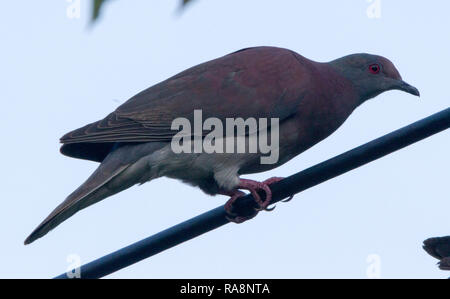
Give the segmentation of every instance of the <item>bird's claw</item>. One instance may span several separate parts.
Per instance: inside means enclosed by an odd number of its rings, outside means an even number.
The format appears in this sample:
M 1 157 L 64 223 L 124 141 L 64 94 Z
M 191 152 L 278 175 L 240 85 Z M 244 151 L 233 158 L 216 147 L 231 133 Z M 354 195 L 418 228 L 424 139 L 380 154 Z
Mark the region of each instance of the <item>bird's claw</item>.
M 231 198 L 226 202 L 225 206 L 225 210 L 227 214 L 226 218 L 231 222 L 238 223 L 236 224 L 242 223 L 255 217 L 258 212 L 245 216 L 239 215 L 232 210 L 234 209 L 233 205 L 239 198 L 245 196 L 245 193 L 241 191 L 237 190 L 231 194 Z
M 264 183 L 268 185 L 270 185 L 274 183 L 278 182 L 284 179 L 284 177 L 273 177 L 268 179 L 263 182 Z M 281 202 L 286 203 L 292 200 L 294 196 L 292 194 L 290 197 L 286 199 L 281 201 Z M 273 210 L 272 208 L 271 210 Z
M 273 212 L 271 211 L 275 210 L 276 206 L 275 204 L 274 206 L 269 208 L 268 206 L 267 208 L 266 206 L 265 211 L 269 212 Z
M 225 209 L 228 215 L 227 218 L 230 222 L 241 223 L 247 220 L 254 218 L 260 211 L 264 210 L 269 211 L 273 211 L 276 207 L 268 207 L 271 201 L 272 197 L 272 193 L 268 185 L 264 182 L 259 182 L 245 179 L 241 179 L 237 189 L 243 189 L 247 190 L 252 194 L 253 198 L 257 205 L 254 209 L 254 213 L 244 216 L 236 214 L 233 210 L 233 204 L 241 197 L 245 195 L 243 192 L 236 189 L 234 192 L 223 192 L 223 194 L 230 195 L 232 196 L 225 205 Z M 263 201 L 257 191 L 265 191 L 265 198 Z
M 290 197 L 286 199 L 281 201 L 281 202 L 285 203 L 290 202 L 293 198 L 295 196 L 291 195 Z
M 239 184 L 236 190 L 229 192 L 221 192 L 222 194 L 232 196 L 225 205 L 225 209 L 227 214 L 227 219 L 232 222 L 237 223 L 241 223 L 253 218 L 261 211 L 272 211 L 276 208 L 275 204 L 273 207 L 269 207 L 272 199 L 272 192 L 269 185 L 280 181 L 285 178 L 279 177 L 272 177 L 262 182 L 252 181 L 254 180 L 241 179 Z M 254 208 L 254 212 L 244 216 L 238 214 L 233 211 L 233 205 L 241 196 L 242 198 L 245 194 L 237 189 L 241 189 L 248 190 L 252 194 L 253 198 L 256 203 L 257 207 Z M 264 201 L 262 200 L 260 195 L 257 191 L 264 191 L 265 195 Z M 293 194 L 287 199 L 281 202 L 287 202 L 293 199 Z

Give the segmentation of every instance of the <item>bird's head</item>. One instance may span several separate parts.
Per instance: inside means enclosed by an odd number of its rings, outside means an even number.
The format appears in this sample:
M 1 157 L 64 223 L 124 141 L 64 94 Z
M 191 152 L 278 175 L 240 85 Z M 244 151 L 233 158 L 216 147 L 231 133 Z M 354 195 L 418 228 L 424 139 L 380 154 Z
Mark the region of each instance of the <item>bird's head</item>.
M 352 81 L 361 99 L 364 101 L 374 97 L 386 91 L 393 90 L 400 90 L 416 96 L 420 96 L 418 89 L 405 82 L 392 62 L 384 57 L 368 54 L 353 54 L 330 62 L 343 76 Z

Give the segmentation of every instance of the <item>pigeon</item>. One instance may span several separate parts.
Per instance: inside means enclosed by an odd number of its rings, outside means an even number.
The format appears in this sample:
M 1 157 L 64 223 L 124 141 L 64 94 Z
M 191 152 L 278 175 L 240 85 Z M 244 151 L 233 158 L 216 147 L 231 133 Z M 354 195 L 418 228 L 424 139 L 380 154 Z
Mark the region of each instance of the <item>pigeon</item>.
M 99 162 L 99 166 L 85 182 L 65 199 L 29 236 L 24 243 L 28 244 L 39 238 L 82 209 L 137 184 L 142 184 L 159 177 L 173 178 L 197 187 L 210 195 L 220 194 L 230 196 L 225 208 L 230 220 L 239 223 L 253 217 L 238 215 L 233 209 L 233 203 L 245 194 L 241 190 L 248 190 L 252 195 L 258 207 L 255 212 L 267 209 L 271 199 L 270 184 L 283 178 L 272 178 L 262 182 L 242 178 L 239 176 L 267 171 L 282 165 L 324 139 L 337 130 L 360 104 L 386 91 L 399 90 L 420 97 L 418 89 L 405 82 L 391 61 L 381 56 L 363 53 L 350 55 L 325 63 L 312 61 L 291 50 L 277 47 L 253 47 L 240 50 L 190 68 L 135 95 L 103 119 L 68 133 L 61 138 L 61 153 L 70 157 Z M 256 129 L 250 130 L 250 124 L 244 132 L 216 137 L 215 144 L 225 140 L 227 144 L 238 139 L 248 146 L 262 132 L 270 139 L 274 155 L 277 159 L 269 163 L 262 163 L 262 157 L 268 155 L 261 149 L 252 152 L 248 151 L 188 151 L 176 152 L 173 145 L 180 133 L 174 126 L 175 120 L 181 119 L 194 123 L 199 111 L 204 119 L 213 119 L 225 123 L 230 119 L 239 120 L 263 120 Z M 180 144 L 191 148 L 195 141 L 207 139 L 213 127 L 209 130 L 200 127 L 200 131 L 184 132 Z

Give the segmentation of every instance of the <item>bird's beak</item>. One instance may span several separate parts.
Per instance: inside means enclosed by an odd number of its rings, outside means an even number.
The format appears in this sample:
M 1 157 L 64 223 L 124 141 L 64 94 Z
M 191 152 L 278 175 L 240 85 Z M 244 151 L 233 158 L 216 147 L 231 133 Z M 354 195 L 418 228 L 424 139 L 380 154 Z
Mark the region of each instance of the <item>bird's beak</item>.
M 418 89 L 415 87 L 409 84 L 402 80 L 400 80 L 397 85 L 396 88 L 397 89 L 408 93 L 416 96 L 420 97 L 420 93 Z

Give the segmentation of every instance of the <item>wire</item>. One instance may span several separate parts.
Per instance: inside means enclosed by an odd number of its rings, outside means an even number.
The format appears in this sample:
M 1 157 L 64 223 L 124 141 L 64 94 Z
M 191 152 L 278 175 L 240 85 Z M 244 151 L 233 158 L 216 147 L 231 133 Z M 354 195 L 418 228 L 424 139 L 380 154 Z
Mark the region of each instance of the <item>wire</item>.
M 271 185 L 272 195 L 272 204 L 361 166 L 445 130 L 450 127 L 450 107 L 442 111 L 374 140 L 321 163 L 286 178 Z M 80 267 L 81 278 L 90 279 L 103 277 L 196 237 L 229 223 L 229 222 L 223 205 L 165 230 L 91 262 Z M 243 212 L 254 207 L 255 203 L 250 193 L 234 204 L 236 211 Z M 60 279 L 69 278 L 65 273 L 54 278 Z

